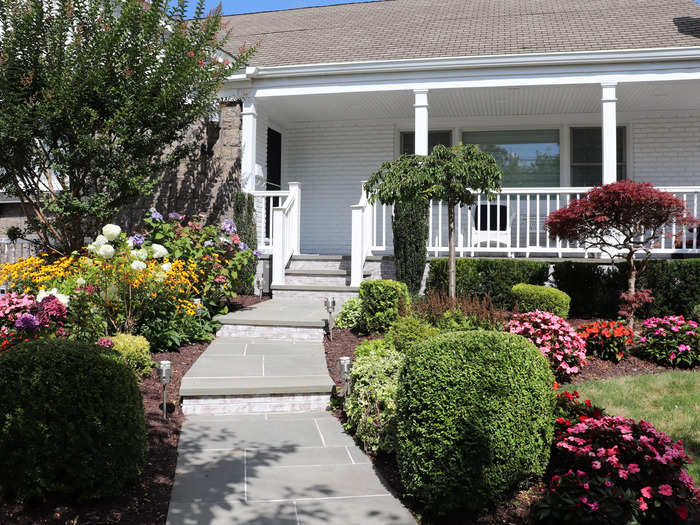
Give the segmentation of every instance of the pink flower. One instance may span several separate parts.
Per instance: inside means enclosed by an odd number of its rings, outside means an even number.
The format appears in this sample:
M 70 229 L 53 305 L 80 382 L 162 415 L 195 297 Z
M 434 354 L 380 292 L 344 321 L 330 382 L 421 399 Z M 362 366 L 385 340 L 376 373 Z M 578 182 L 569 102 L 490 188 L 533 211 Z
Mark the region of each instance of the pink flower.
M 641 489 L 641 493 L 643 497 L 648 499 L 652 498 L 653 495 L 652 490 L 650 486 L 647 486 Z
M 667 484 L 663 484 L 658 487 L 658 492 L 663 495 L 666 496 L 671 496 L 673 495 L 673 491 L 671 486 Z
M 601 469 L 601 465 L 600 461 L 593 461 L 591 465 L 593 469 L 597 470 Z
M 621 479 L 628 479 L 628 471 L 623 469 L 618 470 L 618 474 Z
M 641 511 L 645 511 L 648 509 L 648 505 L 645 503 L 644 499 L 640 497 L 638 501 L 639 501 L 639 507 Z
M 633 463 L 628 465 L 627 469 L 629 473 L 634 474 L 639 473 L 640 471 L 638 464 L 635 464 Z

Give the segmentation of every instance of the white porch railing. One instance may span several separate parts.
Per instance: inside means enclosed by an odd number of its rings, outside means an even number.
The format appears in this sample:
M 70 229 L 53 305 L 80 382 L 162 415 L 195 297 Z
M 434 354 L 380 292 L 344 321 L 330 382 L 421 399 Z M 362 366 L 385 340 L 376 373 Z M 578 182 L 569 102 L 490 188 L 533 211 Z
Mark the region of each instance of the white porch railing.
M 375 243 L 373 232 L 374 208 L 368 201 L 367 195 L 363 188 L 361 198 L 359 204 L 351 206 L 352 226 L 351 281 L 350 285 L 354 287 L 359 286 L 362 281 L 364 264 L 367 256 L 371 255 L 373 246 Z
M 257 249 L 262 252 L 270 253 L 274 242 L 273 217 L 273 209 L 286 200 L 290 192 L 277 190 L 275 191 L 257 191 L 253 192 L 256 217 L 256 225 L 258 244 Z
M 458 207 L 455 214 L 456 228 L 456 251 L 458 256 L 473 256 L 481 254 L 516 256 L 546 255 L 559 257 L 592 255 L 600 252 L 593 250 L 585 250 L 581 245 L 551 238 L 544 227 L 545 221 L 550 213 L 565 206 L 574 199 L 579 198 L 592 188 L 585 187 L 566 187 L 562 188 L 509 188 L 503 190 L 491 201 L 482 196 L 477 197 L 477 202 L 472 207 Z M 435 257 L 448 254 L 447 207 L 442 201 L 431 202 L 429 213 L 429 238 L 427 246 L 428 254 Z M 700 233 L 696 231 L 677 231 L 675 226 L 671 225 L 665 231 L 659 246 L 653 248 L 656 254 L 681 253 L 700 254 Z M 392 207 L 376 203 L 372 211 L 372 244 L 370 252 L 391 253 L 393 244 L 391 225 Z M 696 218 L 700 210 L 700 186 L 684 187 L 663 187 L 659 189 L 672 193 L 685 202 L 689 210 Z M 353 232 L 353 252 L 357 241 Z
M 13 263 L 19 259 L 28 257 L 36 254 L 37 250 L 35 245 L 25 240 L 18 240 L 13 242 L 6 238 L 0 240 L 0 264 Z
M 290 182 L 288 195 L 281 206 L 272 208 L 272 247 L 272 285 L 281 285 L 285 283 L 285 269 L 292 255 L 299 254 L 300 248 L 300 208 L 301 200 L 300 183 Z

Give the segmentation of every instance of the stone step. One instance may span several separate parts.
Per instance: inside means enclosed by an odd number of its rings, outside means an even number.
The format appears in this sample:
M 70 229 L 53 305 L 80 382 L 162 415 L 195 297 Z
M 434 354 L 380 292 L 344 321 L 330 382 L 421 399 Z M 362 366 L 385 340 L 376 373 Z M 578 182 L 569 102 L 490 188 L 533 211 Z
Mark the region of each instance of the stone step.
M 273 297 L 282 300 L 291 300 L 318 301 L 322 308 L 324 299 L 328 297 L 333 297 L 336 301 L 336 308 L 334 314 L 338 313 L 347 299 L 358 296 L 359 291 L 359 287 L 341 286 L 303 285 L 294 285 L 287 284 L 283 285 L 272 285 L 271 289 Z
M 351 278 L 350 270 L 308 269 L 298 269 L 296 270 L 287 270 L 285 273 L 285 285 L 315 286 L 334 287 L 349 286 Z M 365 272 L 364 277 L 370 277 L 370 272 Z
M 288 270 L 345 270 L 349 271 L 351 266 L 351 261 L 349 256 L 337 255 L 327 255 L 301 254 L 292 257 L 288 266 Z
M 292 301 L 284 300 L 274 297 L 271 301 L 266 301 L 216 318 L 222 325 L 217 334 L 218 337 L 253 337 L 267 339 L 322 341 L 327 330 L 328 320 L 328 314 L 323 306 L 323 301 L 316 298 L 297 298 Z
M 180 393 L 184 414 L 224 414 L 323 409 L 328 404 L 334 384 L 329 376 L 322 343 L 318 342 L 252 338 L 248 337 L 219 337 L 210 345 L 181 380 Z

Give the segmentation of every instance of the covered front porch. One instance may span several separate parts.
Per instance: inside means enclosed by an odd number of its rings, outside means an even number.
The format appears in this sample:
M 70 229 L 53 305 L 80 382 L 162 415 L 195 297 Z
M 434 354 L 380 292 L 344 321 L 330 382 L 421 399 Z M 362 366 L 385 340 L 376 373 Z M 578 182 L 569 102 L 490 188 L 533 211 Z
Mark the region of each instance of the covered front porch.
M 459 86 L 446 85 L 414 88 L 308 93 L 287 88 L 261 89 L 243 103 L 243 167 L 246 188 L 257 196 L 259 249 L 277 255 L 279 263 L 298 253 L 352 255 L 353 283 L 358 285 L 365 257 L 392 253 L 391 207 L 367 204 L 361 183 L 384 162 L 404 153 L 426 154 L 435 144 L 476 143 L 495 157 L 503 169 L 503 191 L 491 202 L 480 195 L 475 206 L 457 210 L 457 252 L 459 256 L 564 257 L 597 256 L 578 246 L 549 238 L 543 226 L 548 215 L 598 184 L 624 179 L 649 182 L 681 197 L 695 216 L 699 215 L 700 169 L 700 80 L 671 73 L 614 79 L 584 77 L 534 85 L 533 78 Z M 431 203 L 428 255 L 439 256 L 447 254 L 447 209 L 442 202 Z M 700 254 L 700 240 L 694 232 L 678 234 L 671 226 L 655 254 Z M 277 270 L 277 282 L 284 281 L 284 272 Z

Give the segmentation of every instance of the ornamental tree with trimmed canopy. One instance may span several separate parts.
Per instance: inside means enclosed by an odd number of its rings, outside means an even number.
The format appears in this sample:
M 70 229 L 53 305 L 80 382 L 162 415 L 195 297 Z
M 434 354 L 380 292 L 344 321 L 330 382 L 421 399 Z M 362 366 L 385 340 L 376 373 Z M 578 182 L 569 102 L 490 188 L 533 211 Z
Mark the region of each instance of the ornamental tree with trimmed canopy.
M 599 249 L 610 257 L 611 261 L 622 260 L 628 264 L 627 289 L 621 296 L 623 306 L 620 313 L 626 316 L 629 328 L 633 329 L 635 310 L 653 299 L 649 290 L 636 290 L 637 277 L 645 268 L 654 248 L 658 246 L 668 226 L 674 224 L 679 232 L 689 227 L 697 226 L 698 222 L 689 212 L 682 200 L 670 193 L 659 190 L 650 184 L 625 180 L 610 184 L 595 187 L 582 197 L 572 201 L 565 207 L 551 213 L 544 224 L 551 235 L 582 246 L 586 249 Z
M 118 210 L 151 193 L 163 174 L 189 155 L 197 145 L 195 137 L 187 136 L 188 129 L 212 113 L 223 79 L 245 64 L 253 51 L 246 49 L 231 57 L 220 52 L 229 35 L 221 23 L 220 7 L 205 17 L 204 0 L 197 2 L 194 20 L 186 20 L 187 0 L 22 0 L 0 1 L 0 190 L 18 197 L 28 221 L 28 231 L 17 233 L 15 237 L 31 234 L 49 251 L 63 253 L 79 249 L 98 226 L 107 222 Z

